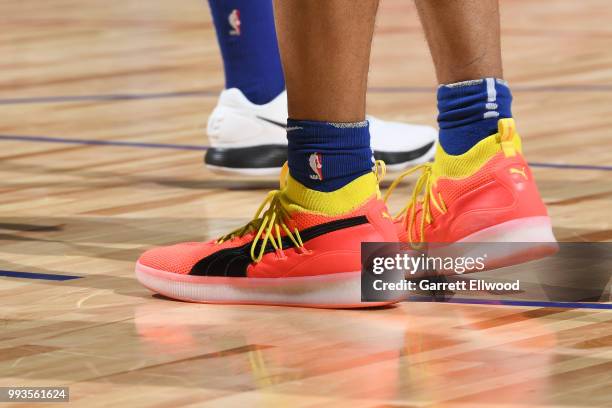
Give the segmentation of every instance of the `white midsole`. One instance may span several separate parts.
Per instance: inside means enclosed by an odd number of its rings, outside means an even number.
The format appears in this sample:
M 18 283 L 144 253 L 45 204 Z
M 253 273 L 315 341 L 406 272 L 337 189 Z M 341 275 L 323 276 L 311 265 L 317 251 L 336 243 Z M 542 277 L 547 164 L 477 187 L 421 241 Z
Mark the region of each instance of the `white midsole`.
M 361 303 L 361 271 L 304 277 L 280 278 L 223 278 L 187 276 L 183 279 L 180 275 L 168 272 L 156 270 L 137 263 L 135 272 L 138 281 L 151 290 L 155 292 L 171 298 L 189 301 L 211 303 L 236 303 L 292 305 L 337 307 L 363 305 L 368 307 L 371 303 Z
M 549 216 L 535 216 L 516 219 L 492 226 L 476 232 L 458 241 L 459 242 L 557 242 L 553 234 L 551 222 Z
M 428 250 L 428 257 L 475 259 L 484 257 L 485 269 L 497 268 L 519 264 L 554 254 L 558 249 L 557 241 L 553 234 L 550 219 L 547 215 L 521 218 L 505 222 L 476 232 L 454 243 L 444 244 L 439 246 L 435 245 Z

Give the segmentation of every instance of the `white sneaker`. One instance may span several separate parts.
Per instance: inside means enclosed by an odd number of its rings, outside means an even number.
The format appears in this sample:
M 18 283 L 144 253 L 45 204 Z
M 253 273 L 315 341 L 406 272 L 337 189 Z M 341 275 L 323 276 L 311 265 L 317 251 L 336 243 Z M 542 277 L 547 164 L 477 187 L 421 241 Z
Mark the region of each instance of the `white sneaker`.
M 207 167 L 216 172 L 246 175 L 276 175 L 287 158 L 286 120 L 288 116 L 287 109 L 287 94 L 283 92 L 269 103 L 261 105 L 252 104 L 237 87 L 221 91 L 218 103 L 208 120 L 207 133 L 210 145 L 205 155 L 204 160 Z M 413 165 L 431 160 L 434 154 L 437 137 L 437 129 L 427 126 L 385 121 L 369 116 L 371 143 L 376 159 L 384 160 L 389 170 L 400 170 Z

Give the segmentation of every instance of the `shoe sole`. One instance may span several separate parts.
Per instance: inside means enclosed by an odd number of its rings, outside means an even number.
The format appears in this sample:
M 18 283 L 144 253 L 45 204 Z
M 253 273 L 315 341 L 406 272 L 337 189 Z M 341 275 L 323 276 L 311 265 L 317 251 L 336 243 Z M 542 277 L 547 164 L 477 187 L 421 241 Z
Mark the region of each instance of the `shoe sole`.
M 264 176 L 277 175 L 279 170 L 287 159 L 287 145 L 260 145 L 251 147 L 237 148 L 218 148 L 212 147 L 207 150 L 204 157 L 204 162 L 207 168 L 216 173 L 221 174 L 256 176 Z M 402 170 L 413 165 L 432 160 L 435 153 L 435 141 L 413 151 L 396 152 L 375 151 L 374 155 L 376 159 L 385 161 L 387 169 L 394 171 Z
M 245 304 L 291 306 L 321 308 L 368 308 L 388 305 L 401 301 L 404 297 L 384 302 L 361 302 L 361 271 L 306 277 L 278 278 L 235 278 L 183 275 L 159 270 L 137 263 L 135 269 L 137 280 L 151 291 L 170 298 L 189 302 L 219 304 Z
M 284 163 L 287 159 L 287 145 L 259 145 L 255 146 L 238 148 L 220 148 L 212 147 L 208 148 L 204 156 L 204 163 L 211 171 L 224 174 L 239 174 L 252 176 L 257 175 L 276 175 Z
M 487 246 L 486 270 L 490 270 L 520 264 L 550 256 L 556 253 L 559 247 L 553 233 L 550 218 L 546 216 L 536 216 L 517 219 L 505 222 L 474 233 L 458 241 L 459 244 L 498 243 L 512 243 L 512 245 L 491 245 Z M 448 244 L 438 248 L 433 248 L 428 251 L 428 256 L 443 257 L 478 257 L 483 255 L 482 249 L 477 246 Z M 478 272 L 483 270 L 471 269 L 462 273 Z M 446 274 L 455 271 L 437 271 Z

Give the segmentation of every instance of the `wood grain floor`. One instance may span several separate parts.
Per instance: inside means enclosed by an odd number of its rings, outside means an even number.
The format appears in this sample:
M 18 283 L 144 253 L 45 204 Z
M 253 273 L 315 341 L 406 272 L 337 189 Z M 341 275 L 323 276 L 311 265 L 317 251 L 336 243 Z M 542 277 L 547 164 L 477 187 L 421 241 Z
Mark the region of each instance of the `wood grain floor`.
M 46 279 L 0 276 L 0 386 L 71 386 L 71 405 L 84 407 L 317 406 L 383 407 L 444 406 L 554 407 L 612 406 L 612 315 L 609 310 L 547 307 L 522 307 L 437 303 L 405 303 L 390 309 L 363 311 L 328 311 L 294 308 L 194 305 L 153 297 L 133 279 L 132 267 L 139 254 L 150 246 L 210 238 L 246 221 L 275 180 L 218 177 L 203 169 L 204 125 L 224 80 L 208 9 L 201 0 L 161 1 L 111 0 L 0 1 L 0 211 L 0 271 L 48 274 Z M 612 8 L 608 0 L 513 1 L 502 4 L 505 71 L 515 93 L 514 112 L 558 238 L 565 241 L 612 241 L 612 144 L 609 133 L 612 128 Z M 434 72 L 413 6 L 406 0 L 384 0 L 378 22 L 370 78 L 369 113 L 389 119 L 435 124 Z M 391 205 L 400 207 L 410 188 L 406 186 Z M 51 280 L 56 275 L 80 277 L 69 281 Z

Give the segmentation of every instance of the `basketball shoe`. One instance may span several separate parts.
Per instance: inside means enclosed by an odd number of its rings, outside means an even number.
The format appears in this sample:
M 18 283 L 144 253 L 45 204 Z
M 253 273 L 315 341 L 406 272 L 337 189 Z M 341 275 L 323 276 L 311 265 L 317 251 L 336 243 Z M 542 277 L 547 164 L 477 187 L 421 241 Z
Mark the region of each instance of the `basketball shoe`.
M 279 169 L 287 159 L 286 121 L 288 116 L 287 109 L 287 93 L 283 92 L 267 104 L 259 105 L 251 103 L 237 87 L 222 91 L 217 104 L 208 120 L 207 131 L 210 146 L 205 155 L 204 162 L 209 169 L 216 172 L 249 175 L 266 175 L 277 174 Z M 435 143 L 437 139 L 437 132 L 433 127 L 385 121 L 369 116 L 372 149 L 376 159 L 383 160 L 389 170 L 402 170 L 410 166 L 431 160 L 435 152 Z
M 218 239 L 202 243 L 192 242 L 149 250 L 142 255 L 136 265 L 136 276 L 141 283 L 152 291 L 174 299 L 207 303 L 264 304 L 321 307 L 367 307 L 396 302 L 400 299 L 382 303 L 361 303 L 361 243 L 371 241 L 382 242 L 397 241 L 396 230 L 378 190 L 378 171 L 363 175 L 340 189 L 327 193 L 308 189 L 289 176 L 285 165 L 281 174 L 281 189 L 270 192 L 256 213 L 254 219 L 244 226 Z M 298 202 L 307 204 L 305 209 Z
M 487 269 L 511 265 L 546 256 L 556 252 L 557 246 L 545 205 L 542 201 L 530 169 L 522 154 L 521 140 L 515 129 L 514 119 L 500 119 L 498 123 L 498 132 L 482 140 L 464 154 L 451 156 L 438 145 L 434 162 L 418 166 L 404 173 L 392 183 L 385 197 L 385 201 L 403 178 L 421 169 L 422 174 L 416 183 L 410 201 L 395 218 L 400 241 L 407 242 L 419 247 L 424 243 L 522 243 L 502 246 L 487 262 Z M 478 247 L 470 244 L 470 250 Z

